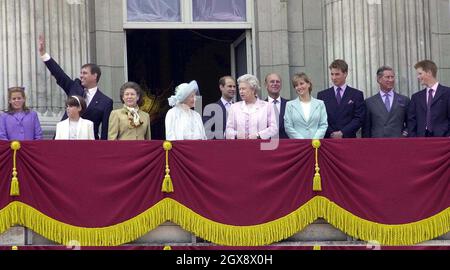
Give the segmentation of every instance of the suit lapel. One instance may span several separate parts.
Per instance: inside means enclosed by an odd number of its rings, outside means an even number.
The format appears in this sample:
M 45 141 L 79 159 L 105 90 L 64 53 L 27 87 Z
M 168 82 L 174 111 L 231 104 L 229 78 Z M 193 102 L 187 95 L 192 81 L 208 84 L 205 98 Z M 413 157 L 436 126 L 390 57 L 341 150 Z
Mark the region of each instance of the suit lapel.
M 284 117 L 285 109 L 287 101 L 286 99 L 281 98 L 280 114 L 280 123 L 283 123 L 284 121 Z
M 440 84 L 439 84 L 435 95 L 432 102 L 431 106 L 433 106 L 437 101 L 444 93 L 444 92 Z
M 424 90 L 422 90 L 419 94 L 419 102 L 423 110 L 425 111 L 427 110 L 427 106 L 426 101 L 427 103 L 427 98 L 426 96 L 427 92 L 425 88 Z
M 336 94 L 334 88 L 335 87 L 331 87 L 328 91 L 328 95 L 329 95 L 328 99 L 331 100 L 332 104 L 337 108 L 341 107 L 340 106 L 337 102 L 336 98 Z M 344 99 L 341 99 L 341 103 L 342 105 L 342 100 Z
M 298 113 L 301 117 L 304 123 L 308 123 L 307 122 L 305 119 L 305 115 L 304 115 L 300 100 L 299 99 L 298 97 L 296 100 L 296 105 L 298 106 L 293 106 L 293 107 Z
M 85 113 L 86 113 L 98 103 L 99 103 L 100 97 L 101 96 L 100 89 L 97 89 L 97 91 L 93 97 L 87 108 Z
M 225 131 L 226 127 L 227 115 L 227 111 L 225 106 L 220 99 L 217 103 L 221 108 L 222 110 L 223 115 L 222 130 Z
M 309 124 L 313 118 L 313 116 L 319 107 L 319 102 L 315 99 L 311 97 L 311 107 L 310 116 L 308 122 Z

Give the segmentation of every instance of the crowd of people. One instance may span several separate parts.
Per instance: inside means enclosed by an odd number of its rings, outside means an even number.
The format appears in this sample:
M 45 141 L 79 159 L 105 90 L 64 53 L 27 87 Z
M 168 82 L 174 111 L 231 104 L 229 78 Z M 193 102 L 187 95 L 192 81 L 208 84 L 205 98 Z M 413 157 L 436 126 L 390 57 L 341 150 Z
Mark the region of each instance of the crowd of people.
M 194 110 L 196 99 L 200 94 L 197 82 L 183 83 L 177 86 L 173 95 L 167 100 L 171 108 L 165 118 L 166 140 L 246 139 L 318 139 L 329 138 L 333 139 L 356 138 L 360 129 L 362 138 L 401 137 L 450 137 L 450 88 L 440 84 L 436 77 L 438 69 L 434 61 L 426 60 L 418 62 L 414 67 L 420 82 L 425 88 L 409 97 L 399 94 L 395 87 L 395 70 L 388 66 L 382 66 L 377 70 L 378 94 L 365 99 L 362 91 L 351 87 L 346 83 L 349 67 L 344 60 L 339 59 L 332 62 L 329 67 L 332 86 L 317 93 L 317 98 L 312 97 L 313 83 L 306 73 L 293 74 L 291 84 L 298 96 L 290 101 L 281 97 L 282 82 L 281 75 L 274 73 L 267 74 L 264 83 L 268 96 L 265 100 L 260 99 L 261 86 L 257 77 L 247 73 L 236 80 L 230 76 L 219 78 L 220 100 L 205 107 L 203 116 Z M 141 87 L 136 82 L 125 82 L 120 89 L 120 97 L 123 107 L 113 111 L 113 100 L 102 93 L 98 86 L 101 75 L 100 67 L 95 64 L 86 64 L 81 67 L 80 78 L 71 79 L 45 50 L 45 39 L 39 36 L 39 52 L 42 60 L 58 84 L 67 95 L 66 111 L 61 122 L 57 123 L 55 139 L 66 140 L 151 140 L 150 119 L 148 114 L 140 109 L 142 93 Z M 37 113 L 27 107 L 24 87 L 9 87 L 8 92 L 8 109 L 0 115 L 0 140 L 39 140 L 44 138 Z M 237 90 L 241 101 L 237 102 Z

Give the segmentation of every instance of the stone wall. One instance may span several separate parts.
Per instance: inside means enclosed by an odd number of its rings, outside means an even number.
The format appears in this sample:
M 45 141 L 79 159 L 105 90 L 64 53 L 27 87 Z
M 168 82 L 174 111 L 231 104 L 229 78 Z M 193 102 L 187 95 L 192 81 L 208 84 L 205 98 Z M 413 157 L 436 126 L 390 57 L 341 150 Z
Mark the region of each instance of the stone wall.
M 61 0 L 53 1 L 35 0 L 37 1 L 0 0 L 0 88 L 0 109 L 7 109 L 7 102 L 6 89 L 11 86 L 26 86 L 27 104 L 39 113 L 44 131 L 47 135 L 54 129 L 55 123 L 59 121 L 64 110 L 64 101 L 67 97 L 52 78 L 39 57 L 37 41 L 39 34 L 44 34 L 47 41 L 47 52 L 57 60 L 68 74 L 73 77 L 79 76 L 80 66 L 91 58 L 89 49 L 90 39 L 88 33 L 89 20 L 87 0 L 65 1 Z
M 322 220 L 318 220 L 303 230 L 285 240 L 272 244 L 279 246 L 311 246 L 315 245 L 326 246 L 366 246 L 370 244 L 351 237 Z M 127 245 L 152 246 L 164 245 L 197 246 L 214 245 L 184 230 L 177 225 L 169 222 L 166 222 L 154 230 L 146 234 L 142 237 L 131 243 L 127 243 Z M 23 227 L 13 227 L 6 232 L 0 235 L 0 246 L 19 245 L 32 245 L 37 246 L 60 245 L 35 233 L 31 230 Z M 449 233 L 433 240 L 418 244 L 424 246 L 446 246 L 450 245 L 450 233 Z
M 294 72 L 306 72 L 312 79 L 314 86 L 314 94 L 330 85 L 327 66 L 335 59 L 340 58 L 346 59 L 350 67 L 348 83 L 363 90 L 366 98 L 378 92 L 378 85 L 376 81 L 376 70 L 383 65 L 391 65 L 397 73 L 397 88 L 399 92 L 409 96 L 420 89 L 413 66 L 419 60 L 430 59 L 438 63 L 440 81 L 448 85 L 450 81 L 450 54 L 448 49 L 450 45 L 450 0 L 395 0 L 278 0 L 257 0 L 255 4 L 257 53 L 257 75 L 263 79 L 268 72 L 279 72 L 284 82 L 282 96 L 289 98 L 297 97 L 288 80 Z

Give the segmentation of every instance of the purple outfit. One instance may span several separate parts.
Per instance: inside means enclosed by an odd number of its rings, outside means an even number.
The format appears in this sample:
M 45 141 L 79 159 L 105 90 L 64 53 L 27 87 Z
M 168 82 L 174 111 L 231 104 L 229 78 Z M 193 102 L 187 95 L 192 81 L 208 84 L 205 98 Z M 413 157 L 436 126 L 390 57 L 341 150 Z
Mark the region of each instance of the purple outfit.
M 0 140 L 37 140 L 42 139 L 42 131 L 38 117 L 36 111 L 29 111 L 28 113 L 24 112 L 18 112 L 13 114 L 5 113 L 0 114 Z

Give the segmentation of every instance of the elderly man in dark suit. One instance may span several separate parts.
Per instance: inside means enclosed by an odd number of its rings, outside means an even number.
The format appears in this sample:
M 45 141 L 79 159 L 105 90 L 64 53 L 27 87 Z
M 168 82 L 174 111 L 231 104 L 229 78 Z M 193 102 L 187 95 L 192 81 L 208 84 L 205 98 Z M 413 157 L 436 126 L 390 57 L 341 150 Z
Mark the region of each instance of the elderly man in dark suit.
M 221 98 L 217 102 L 207 105 L 205 108 L 203 120 L 205 127 L 206 134 L 208 139 L 224 139 L 224 137 L 226 126 L 228 111 L 232 104 L 233 104 L 236 93 L 236 83 L 234 78 L 230 76 L 224 76 L 219 79 L 219 87 L 221 94 Z
M 365 109 L 363 93 L 362 91 L 352 88 L 346 84 L 346 79 L 348 75 L 348 66 L 345 61 L 340 59 L 334 61 L 329 67 L 332 81 L 334 86 L 318 93 L 317 98 L 324 101 L 326 107 L 328 119 L 328 128 L 324 138 L 340 139 L 345 138 L 356 138 L 356 134 L 361 127 L 365 116 Z
M 275 106 L 275 111 L 278 116 L 277 121 L 279 133 L 279 138 L 284 139 L 289 138 L 285 130 L 284 123 L 284 118 L 286 107 L 287 99 L 282 98 L 280 94 L 282 86 L 282 81 L 280 75 L 276 73 L 271 73 L 266 75 L 265 80 L 265 86 L 268 93 L 268 97 L 264 100 Z
M 432 61 L 428 60 L 424 60 L 417 63 L 415 66 L 417 72 L 417 76 L 422 85 L 426 86 L 426 88 L 412 95 L 408 113 L 408 128 L 410 137 L 450 137 L 450 88 L 440 84 L 437 79 L 437 65 Z
M 41 34 L 39 37 L 39 52 L 42 59 L 50 72 L 55 78 L 58 84 L 68 96 L 78 95 L 84 97 L 88 106 L 82 117 L 91 121 L 94 123 L 94 134 L 96 141 L 100 138 L 103 140 L 107 140 L 108 134 L 108 129 L 109 117 L 113 107 L 113 103 L 112 99 L 103 94 L 98 88 L 98 84 L 101 74 L 100 68 L 95 64 L 86 64 L 81 67 L 80 75 L 80 79 L 71 79 L 58 64 L 45 50 L 45 39 Z M 67 114 L 65 113 L 62 119 L 63 120 L 67 119 Z M 99 128 L 101 124 L 101 136 L 99 136 Z
M 392 68 L 387 66 L 383 66 L 378 69 L 377 74 L 377 81 L 380 87 L 380 92 L 377 94 L 365 100 L 366 110 L 366 117 L 363 126 L 363 130 L 362 134 L 364 138 L 397 137 L 407 137 L 407 113 L 410 100 L 408 97 L 399 94 L 394 91 L 395 81 L 395 74 Z

